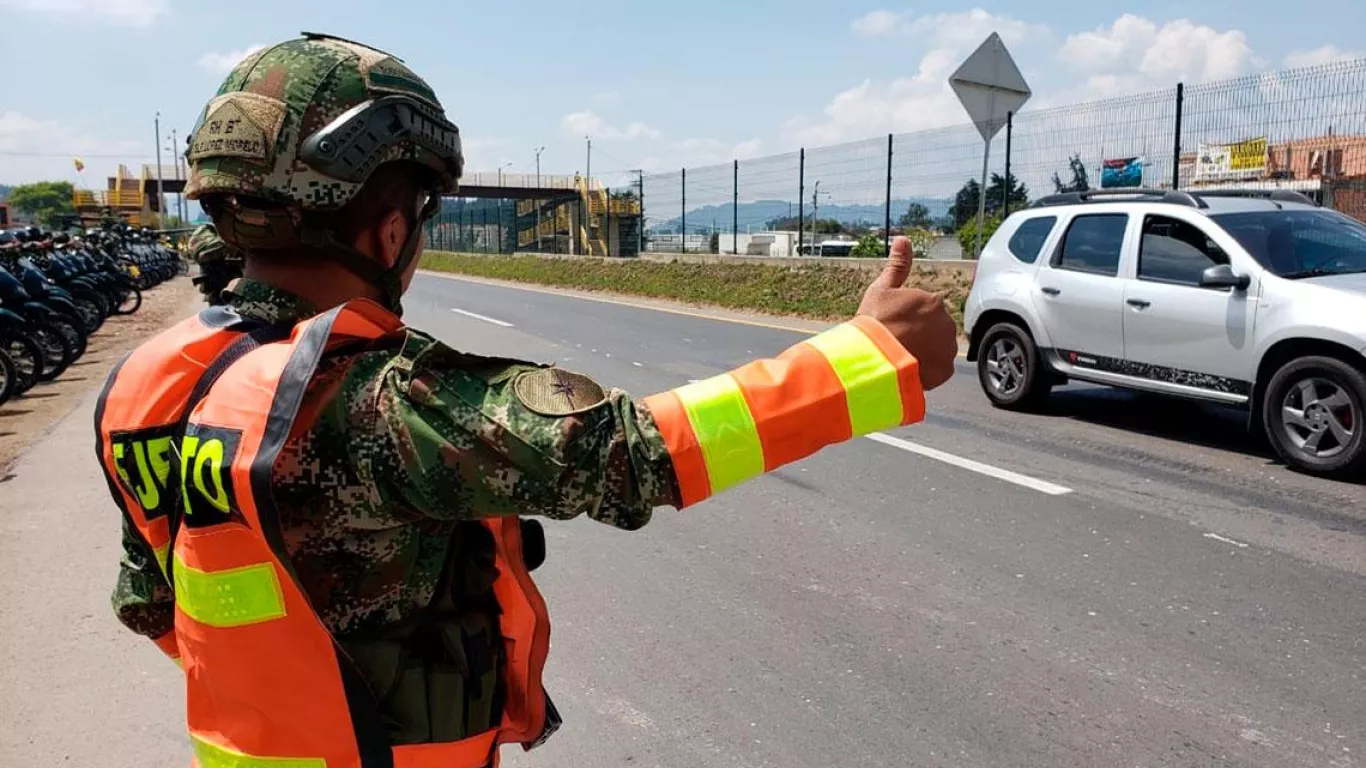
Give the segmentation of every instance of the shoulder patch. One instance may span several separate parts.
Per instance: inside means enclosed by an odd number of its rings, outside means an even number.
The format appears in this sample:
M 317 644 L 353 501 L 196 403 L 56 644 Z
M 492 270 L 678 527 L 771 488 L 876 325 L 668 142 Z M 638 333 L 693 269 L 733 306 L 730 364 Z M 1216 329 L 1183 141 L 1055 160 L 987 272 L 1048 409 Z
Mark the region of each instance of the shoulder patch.
M 545 416 L 556 417 L 568 416 L 586 412 L 604 403 L 607 399 L 606 393 L 601 386 L 589 377 L 557 368 L 549 367 L 524 372 L 518 375 L 513 384 L 514 392 L 519 402 L 531 411 Z

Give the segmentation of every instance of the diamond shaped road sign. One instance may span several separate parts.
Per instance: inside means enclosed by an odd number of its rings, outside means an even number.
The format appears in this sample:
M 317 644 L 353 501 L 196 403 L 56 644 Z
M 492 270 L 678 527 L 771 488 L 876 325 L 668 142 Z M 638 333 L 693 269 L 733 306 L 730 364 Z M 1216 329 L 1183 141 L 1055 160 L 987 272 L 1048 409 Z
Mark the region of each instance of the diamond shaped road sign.
M 963 63 L 949 79 L 949 83 L 985 141 L 990 141 L 1006 124 L 1008 114 L 1016 112 L 1028 101 L 1032 93 L 999 35 L 993 32 Z

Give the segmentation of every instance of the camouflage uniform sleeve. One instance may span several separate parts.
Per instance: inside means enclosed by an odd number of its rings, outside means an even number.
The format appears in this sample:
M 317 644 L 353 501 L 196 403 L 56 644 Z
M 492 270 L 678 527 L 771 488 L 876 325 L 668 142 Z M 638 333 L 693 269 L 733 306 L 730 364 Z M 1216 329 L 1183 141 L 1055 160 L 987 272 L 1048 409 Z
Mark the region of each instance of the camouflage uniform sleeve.
M 155 559 L 145 543 L 125 519 L 123 523 L 122 536 L 123 553 L 112 598 L 112 604 L 119 621 L 132 631 L 152 639 L 160 638 L 174 629 L 174 604 L 171 590 Z
M 464 519 L 504 515 L 536 515 L 564 521 L 585 514 L 592 519 L 627 530 L 637 530 L 649 522 L 654 507 L 679 505 L 672 463 L 661 435 L 648 411 L 621 391 L 605 391 L 589 378 L 551 367 L 458 353 L 428 338 L 412 335 L 405 349 L 369 385 L 351 390 L 370 404 L 352 402 L 351 409 L 374 412 L 374 439 L 364 471 L 371 473 L 382 496 L 395 496 L 429 518 Z

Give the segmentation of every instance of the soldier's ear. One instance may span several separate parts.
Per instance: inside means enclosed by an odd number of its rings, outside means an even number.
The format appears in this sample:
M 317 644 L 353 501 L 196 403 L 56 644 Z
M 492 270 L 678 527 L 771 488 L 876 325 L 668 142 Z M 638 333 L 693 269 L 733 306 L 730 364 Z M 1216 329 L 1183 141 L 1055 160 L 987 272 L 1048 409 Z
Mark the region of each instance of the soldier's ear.
M 377 224 L 373 233 L 377 248 L 377 252 L 372 255 L 383 263 L 385 267 L 392 267 L 397 261 L 408 236 L 410 227 L 407 216 L 399 209 L 395 208 L 386 213 Z

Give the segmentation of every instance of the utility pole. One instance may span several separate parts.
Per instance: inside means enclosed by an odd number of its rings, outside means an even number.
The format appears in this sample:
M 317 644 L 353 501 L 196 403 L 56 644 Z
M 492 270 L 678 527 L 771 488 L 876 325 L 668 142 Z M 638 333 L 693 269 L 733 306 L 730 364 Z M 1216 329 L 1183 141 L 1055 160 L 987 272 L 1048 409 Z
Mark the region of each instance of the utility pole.
M 811 255 L 819 255 L 819 249 L 817 237 L 817 225 L 819 213 L 819 189 L 821 181 L 817 180 L 814 185 L 813 192 L 813 211 L 812 228 Z
M 536 232 L 537 252 L 542 252 L 541 218 L 542 201 L 538 196 L 536 203 Z M 541 187 L 541 176 L 540 157 L 545 148 L 543 145 L 534 149 L 535 153 L 536 175 L 538 194 Z
M 638 197 L 639 213 L 637 225 L 637 258 L 644 252 L 644 239 L 645 219 L 643 169 L 636 171 L 638 178 Z
M 159 111 L 156 111 L 154 122 L 155 130 L 155 140 L 157 164 L 157 204 L 158 228 L 164 227 L 164 204 L 162 171 L 160 137 L 159 128 Z

